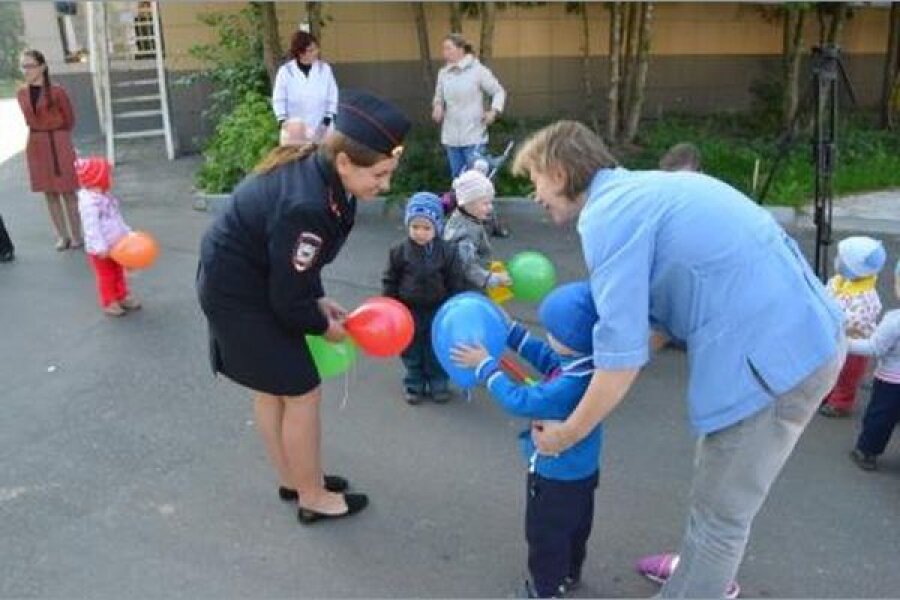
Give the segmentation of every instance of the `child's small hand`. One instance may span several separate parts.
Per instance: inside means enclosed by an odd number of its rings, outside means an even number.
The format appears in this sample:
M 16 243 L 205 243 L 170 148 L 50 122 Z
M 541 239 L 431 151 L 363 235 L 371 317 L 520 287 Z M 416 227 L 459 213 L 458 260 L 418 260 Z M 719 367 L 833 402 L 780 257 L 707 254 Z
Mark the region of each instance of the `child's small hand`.
M 451 358 L 455 364 L 461 367 L 474 368 L 481 364 L 484 360 L 490 356 L 484 347 L 477 343 L 473 345 L 459 344 L 451 350 Z

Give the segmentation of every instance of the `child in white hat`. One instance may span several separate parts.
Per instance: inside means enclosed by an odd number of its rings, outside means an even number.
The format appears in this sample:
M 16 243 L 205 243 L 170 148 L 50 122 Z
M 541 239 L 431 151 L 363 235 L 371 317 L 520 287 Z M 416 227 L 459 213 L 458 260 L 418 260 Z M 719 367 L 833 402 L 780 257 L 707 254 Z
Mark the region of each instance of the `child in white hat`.
M 882 305 L 876 289 L 877 276 L 885 264 L 886 254 L 881 242 L 870 237 L 857 236 L 847 238 L 839 242 L 835 266 L 837 273 L 828 283 L 828 289 L 843 310 L 846 318 L 845 326 L 849 338 L 868 338 L 874 332 L 877 320 L 882 310 Z M 820 415 L 834 418 L 849 416 L 852 411 L 859 385 L 869 365 L 867 356 L 849 354 L 837 383 L 819 410 Z
M 469 170 L 460 175 L 453 183 L 457 204 L 456 209 L 445 225 L 444 239 L 457 247 L 467 282 L 474 288 L 481 290 L 501 286 L 508 286 L 512 283 L 507 273 L 494 273 L 489 270 L 492 248 L 484 224 L 490 217 L 495 193 L 493 184 L 489 178 L 477 170 Z

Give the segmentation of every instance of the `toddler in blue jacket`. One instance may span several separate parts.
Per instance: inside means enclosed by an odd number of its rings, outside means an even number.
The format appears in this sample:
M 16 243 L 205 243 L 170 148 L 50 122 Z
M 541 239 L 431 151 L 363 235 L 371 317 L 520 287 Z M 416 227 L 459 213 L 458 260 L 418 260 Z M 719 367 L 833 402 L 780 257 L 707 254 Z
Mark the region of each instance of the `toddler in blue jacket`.
M 577 282 L 558 287 L 546 297 L 539 310 L 540 321 L 548 332 L 547 343 L 535 338 L 520 323 L 511 324 L 506 344 L 541 373 L 542 380 L 534 385 L 515 382 L 501 370 L 499 357 L 491 357 L 482 346 L 459 346 L 452 351 L 454 361 L 461 366 L 475 367 L 478 380 L 485 384 L 495 400 L 512 415 L 538 420 L 564 420 L 572 413 L 586 391 L 593 373 L 592 352 L 592 329 L 598 318 L 588 282 Z M 533 443 L 528 429 L 520 434 L 520 445 L 529 466 L 526 517 L 526 536 L 528 544 L 529 594 L 538 597 L 559 597 L 579 584 L 593 519 L 594 493 L 597 485 L 602 443 L 602 425 L 598 425 L 586 438 L 558 456 L 539 455 Z

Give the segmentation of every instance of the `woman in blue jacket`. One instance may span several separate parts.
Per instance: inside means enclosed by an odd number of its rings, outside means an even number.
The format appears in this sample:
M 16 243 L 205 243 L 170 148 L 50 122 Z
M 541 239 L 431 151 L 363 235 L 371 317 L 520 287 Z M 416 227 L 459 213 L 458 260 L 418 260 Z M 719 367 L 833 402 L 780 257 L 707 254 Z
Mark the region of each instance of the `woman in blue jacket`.
M 794 242 L 764 209 L 730 186 L 711 177 L 691 172 L 629 171 L 619 167 L 599 137 L 581 123 L 562 120 L 537 132 L 520 150 L 513 170 L 529 174 L 535 186 L 535 199 L 558 225 L 576 219 L 598 317 L 593 333 L 594 374 L 577 409 L 564 422 L 536 424 L 532 433 L 541 453 L 556 454 L 585 437 L 619 404 L 650 357 L 652 347 L 671 339 L 686 346 L 689 365 L 687 400 L 691 425 L 700 437 L 687 530 L 680 550 L 680 565 L 662 588 L 662 597 L 723 597 L 738 569 L 754 518 L 816 408 L 836 380 L 846 352 L 841 315 Z

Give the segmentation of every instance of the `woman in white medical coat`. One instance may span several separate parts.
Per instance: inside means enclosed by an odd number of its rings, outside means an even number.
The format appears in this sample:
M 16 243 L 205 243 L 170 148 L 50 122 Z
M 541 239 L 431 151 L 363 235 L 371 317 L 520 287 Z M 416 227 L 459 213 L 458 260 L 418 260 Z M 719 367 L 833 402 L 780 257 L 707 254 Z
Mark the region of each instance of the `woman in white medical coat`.
M 330 66 L 319 58 L 320 50 L 317 39 L 306 31 L 297 31 L 292 37 L 290 49 L 290 60 L 281 66 L 277 73 L 274 85 L 272 101 L 275 116 L 282 125 L 288 120 L 300 120 L 305 123 L 313 140 L 321 139 L 330 126 L 337 111 L 338 99 L 338 87 Z

